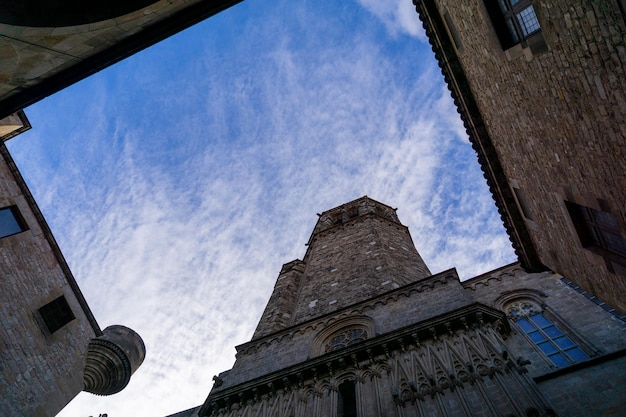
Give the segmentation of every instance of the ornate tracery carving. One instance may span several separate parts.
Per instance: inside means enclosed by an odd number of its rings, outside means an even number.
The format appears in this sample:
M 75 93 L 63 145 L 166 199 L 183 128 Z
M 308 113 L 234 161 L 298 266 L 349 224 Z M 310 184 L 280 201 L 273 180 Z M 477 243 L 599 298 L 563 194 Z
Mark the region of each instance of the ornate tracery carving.
M 362 328 L 349 328 L 343 330 L 335 335 L 325 344 L 324 349 L 325 353 L 341 349 L 362 341 L 366 340 L 368 338 L 368 334 L 366 330 Z
M 333 352 L 364 341 L 374 336 L 374 324 L 370 317 L 364 316 L 350 316 L 337 321 L 323 329 L 317 336 L 313 342 L 312 347 L 311 356 L 318 356 L 322 354 Z

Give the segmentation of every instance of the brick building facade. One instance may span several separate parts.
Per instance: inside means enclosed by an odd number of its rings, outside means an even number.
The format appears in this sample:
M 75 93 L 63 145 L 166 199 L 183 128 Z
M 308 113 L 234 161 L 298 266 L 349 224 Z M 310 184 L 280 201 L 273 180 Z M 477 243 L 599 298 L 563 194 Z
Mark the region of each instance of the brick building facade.
M 237 359 L 232 369 L 214 377 L 214 386 L 203 405 L 173 416 L 275 417 L 304 416 L 353 417 L 430 416 L 620 416 L 626 403 L 626 323 L 623 317 L 596 304 L 561 276 L 550 272 L 528 273 L 516 263 L 461 283 L 454 269 L 432 275 L 417 252 L 406 227 L 401 224 L 392 208 L 365 197 L 320 214 L 303 259 L 285 264 L 251 341 L 237 347 Z
M 492 192 L 521 263 L 529 271 L 539 271 L 545 267 L 566 276 L 588 291 L 624 312 L 626 308 L 626 24 L 623 0 L 594 1 L 590 0 L 473 0 L 460 2 L 453 0 L 414 0 L 435 53 L 462 117 Z
M 33 416 L 40 417 L 54 416 L 82 390 L 101 395 L 113 394 L 123 389 L 145 357 L 145 347 L 139 335 L 125 326 L 116 325 L 101 329 L 93 316 L 44 219 L 8 151 L 3 141 L 30 127 L 26 118 L 22 112 L 0 121 L 0 126 L 5 134 L 0 143 L 0 307 L 0 362 L 3 366 L 0 381 L 0 408 L 2 416 L 13 417 Z

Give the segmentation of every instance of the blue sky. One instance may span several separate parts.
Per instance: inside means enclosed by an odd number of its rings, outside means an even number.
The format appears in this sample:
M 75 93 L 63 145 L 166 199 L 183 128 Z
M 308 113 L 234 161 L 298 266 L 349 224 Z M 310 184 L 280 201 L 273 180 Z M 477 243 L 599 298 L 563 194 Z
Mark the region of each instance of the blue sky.
M 212 386 L 212 376 L 233 366 L 236 345 L 246 342 L 252 335 L 282 264 L 303 256 L 318 213 L 364 195 L 396 207 L 401 221 L 409 227 L 416 246 L 433 273 L 453 267 L 466 279 L 516 260 L 457 113 L 410 1 L 284 1 L 248 0 L 224 12 L 26 109 L 34 129 L 7 143 L 53 231 L 72 270 L 101 327 L 120 323 L 135 329 L 147 343 L 147 359 L 123 392 L 106 398 L 82 393 L 59 414 L 64 417 L 106 414 L 110 417 L 167 415 L 202 403 Z

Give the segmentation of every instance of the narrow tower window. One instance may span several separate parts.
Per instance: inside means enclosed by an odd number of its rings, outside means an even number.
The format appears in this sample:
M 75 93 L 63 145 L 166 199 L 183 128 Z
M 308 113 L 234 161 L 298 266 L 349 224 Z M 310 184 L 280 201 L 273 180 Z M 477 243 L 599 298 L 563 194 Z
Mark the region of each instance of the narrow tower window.
M 338 408 L 337 417 L 357 417 L 356 408 L 356 398 L 355 385 L 354 381 L 346 381 L 338 386 L 339 393 Z

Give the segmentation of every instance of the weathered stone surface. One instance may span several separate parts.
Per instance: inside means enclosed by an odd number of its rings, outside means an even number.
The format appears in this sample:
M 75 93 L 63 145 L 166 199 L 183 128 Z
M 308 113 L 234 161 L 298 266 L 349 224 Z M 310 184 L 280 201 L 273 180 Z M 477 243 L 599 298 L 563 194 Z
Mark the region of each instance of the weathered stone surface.
M 16 205 L 28 228 L 25 232 L 0 238 L 0 360 L 3 376 L 0 380 L 0 402 L 4 416 L 53 416 L 83 389 L 83 370 L 89 340 L 97 335 L 98 329 L 94 329 L 70 286 L 53 250 L 6 160 L 6 147 L 0 143 L 5 152 L 0 162 L 0 208 Z M 76 318 L 54 333 L 49 333 L 38 311 L 42 306 L 63 294 Z
M 535 249 L 542 263 L 572 280 L 626 313 L 626 258 L 583 248 L 565 206 L 567 201 L 612 213 L 618 222 L 622 237 L 626 236 L 626 74 L 625 21 L 617 1 L 565 0 L 532 1 L 541 26 L 541 35 L 547 48 L 537 50 L 520 44 L 503 51 L 483 1 L 434 0 L 438 12 L 433 12 L 429 1 L 414 0 L 424 14 L 423 18 L 436 46 L 436 51 L 461 110 L 468 100 L 476 101 L 486 132 L 481 136 L 480 129 L 475 130 L 473 140 L 478 151 L 486 145 L 495 146 L 495 154 L 482 161 L 487 176 L 491 175 L 489 164 L 497 159 L 505 172 L 494 174 L 504 180 L 503 188 L 516 187 L 525 194 L 527 217 L 525 221 L 531 238 L 520 244 Z M 506 222 L 508 213 L 518 210 L 514 199 L 501 197 L 512 193 L 491 185 Z M 458 89 L 463 77 L 469 85 L 469 92 Z M 428 19 L 446 21 L 438 26 Z M 436 36 L 445 40 L 437 45 Z M 448 34 L 454 33 L 454 43 Z

